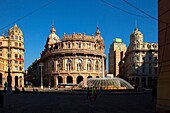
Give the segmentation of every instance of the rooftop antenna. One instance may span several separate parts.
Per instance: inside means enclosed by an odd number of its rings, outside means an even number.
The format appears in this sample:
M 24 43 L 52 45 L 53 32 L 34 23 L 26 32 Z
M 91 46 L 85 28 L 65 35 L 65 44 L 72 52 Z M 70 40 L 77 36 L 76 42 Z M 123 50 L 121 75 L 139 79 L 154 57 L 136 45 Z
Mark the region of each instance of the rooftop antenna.
M 54 20 L 52 20 L 52 25 L 54 25 Z
M 137 25 L 137 20 L 135 20 L 135 28 L 139 27 Z

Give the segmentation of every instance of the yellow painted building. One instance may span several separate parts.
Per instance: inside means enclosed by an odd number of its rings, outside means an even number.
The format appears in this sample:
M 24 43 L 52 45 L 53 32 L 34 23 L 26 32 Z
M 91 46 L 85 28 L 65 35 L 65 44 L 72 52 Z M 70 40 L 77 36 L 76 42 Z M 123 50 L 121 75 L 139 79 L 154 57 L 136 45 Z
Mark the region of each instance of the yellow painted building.
M 4 87 L 4 83 L 7 82 L 8 70 L 8 61 L 11 63 L 9 63 L 12 80 L 11 84 L 13 88 L 14 86 L 23 87 L 24 85 L 24 50 L 24 40 L 22 31 L 18 27 L 16 24 L 13 27 L 8 30 L 8 36 L 0 36 L 0 87 Z M 10 52 L 8 48 L 8 47 L 10 46 Z M 10 37 L 10 41 L 9 39 Z

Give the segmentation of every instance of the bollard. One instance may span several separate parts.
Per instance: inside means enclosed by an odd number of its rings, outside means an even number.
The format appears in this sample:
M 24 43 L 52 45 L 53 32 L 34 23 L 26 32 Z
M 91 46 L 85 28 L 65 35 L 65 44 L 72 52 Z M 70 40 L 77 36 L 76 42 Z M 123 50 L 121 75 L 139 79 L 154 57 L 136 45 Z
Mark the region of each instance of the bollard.
M 4 100 L 4 96 L 3 92 L 0 92 L 0 108 L 3 108 Z

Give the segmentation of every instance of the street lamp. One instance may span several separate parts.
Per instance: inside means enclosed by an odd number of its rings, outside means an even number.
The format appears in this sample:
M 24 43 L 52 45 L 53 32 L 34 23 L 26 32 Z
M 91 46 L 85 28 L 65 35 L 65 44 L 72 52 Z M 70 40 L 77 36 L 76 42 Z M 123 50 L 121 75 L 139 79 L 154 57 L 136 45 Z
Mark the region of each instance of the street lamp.
M 42 68 L 44 65 L 41 61 L 39 65 L 41 68 L 41 89 L 43 89 L 43 81 L 42 72 Z
M 10 58 L 11 56 L 10 51 L 11 53 L 10 46 L 10 37 L 8 36 L 3 35 L 4 37 L 8 39 L 8 73 L 7 80 L 8 84 L 7 91 L 8 93 L 12 93 L 12 88 L 11 84 L 12 80 L 10 69 Z

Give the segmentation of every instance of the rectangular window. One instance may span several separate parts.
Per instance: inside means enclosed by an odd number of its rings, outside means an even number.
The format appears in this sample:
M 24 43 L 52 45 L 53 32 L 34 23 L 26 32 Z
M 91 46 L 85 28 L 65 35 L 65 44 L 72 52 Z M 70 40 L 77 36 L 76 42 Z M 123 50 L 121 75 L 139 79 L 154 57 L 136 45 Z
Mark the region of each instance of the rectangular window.
M 15 71 L 18 71 L 18 66 L 15 66 Z
M 15 46 L 18 46 L 18 44 L 19 43 L 15 42 Z
M 139 60 L 139 57 L 137 57 L 137 60 Z
M 18 40 L 18 36 L 15 36 L 14 34 L 13 39 Z
M 18 61 L 15 61 L 15 64 L 18 64 Z
M 0 52 L 2 52 L 2 48 L 0 48 Z
M 18 49 L 14 49 L 14 52 L 18 52 Z
M 21 47 L 21 43 L 19 43 L 19 47 Z
M 2 42 L 0 42 L 0 47 L 2 44 Z
M 15 58 L 18 58 L 18 54 L 15 54 Z
M 142 72 L 145 73 L 145 69 L 143 68 Z
M 143 60 L 145 60 L 145 57 L 142 57 Z

